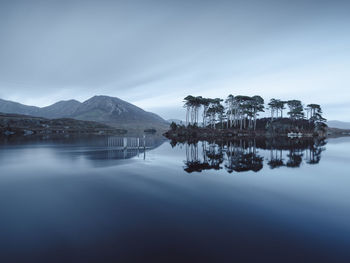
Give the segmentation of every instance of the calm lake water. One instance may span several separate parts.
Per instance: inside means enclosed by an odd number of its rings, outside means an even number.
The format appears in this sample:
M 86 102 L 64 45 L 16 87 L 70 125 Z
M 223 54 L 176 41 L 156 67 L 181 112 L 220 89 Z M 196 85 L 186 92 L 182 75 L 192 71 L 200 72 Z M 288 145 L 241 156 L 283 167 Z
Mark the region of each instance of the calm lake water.
M 276 140 L 272 141 L 244 141 L 209 143 L 180 144 L 172 143 L 160 137 L 133 138 L 101 137 L 65 138 L 40 140 L 27 138 L 2 140 L 0 150 L 0 262 L 336 262 L 350 262 L 350 138 L 329 139 L 325 142 L 321 141 Z

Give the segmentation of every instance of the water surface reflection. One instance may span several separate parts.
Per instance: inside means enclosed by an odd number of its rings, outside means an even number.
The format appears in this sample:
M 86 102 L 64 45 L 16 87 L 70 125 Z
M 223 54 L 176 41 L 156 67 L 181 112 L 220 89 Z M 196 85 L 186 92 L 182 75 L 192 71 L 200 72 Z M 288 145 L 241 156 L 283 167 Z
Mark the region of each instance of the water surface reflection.
M 269 139 L 244 139 L 225 141 L 210 141 L 178 142 L 172 141 L 171 144 L 174 148 L 177 145 L 182 145 L 185 147 L 186 157 L 184 170 L 189 173 L 196 172 L 201 172 L 204 170 L 217 170 L 224 169 L 229 173 L 250 171 L 259 172 L 263 167 L 265 162 L 271 169 L 282 167 L 296 168 L 300 167 L 303 162 L 307 164 L 316 164 L 320 162 L 322 153 L 325 149 L 326 142 L 324 139 L 312 138 L 295 139 L 283 138 Z
M 56 149 L 52 154 L 60 155 L 60 158 L 68 158 L 72 160 L 78 160 L 83 158 L 95 166 L 111 166 L 116 165 L 136 157 L 140 157 L 146 160 L 146 153 L 158 147 L 166 141 L 165 137 L 150 135 L 143 135 L 131 137 L 121 136 L 101 136 L 91 135 L 83 136 L 50 136 L 6 137 L 0 138 L 0 146 L 3 151 L 0 151 L 0 160 L 2 154 L 5 159 L 5 155 L 9 154 L 3 150 L 9 149 L 24 148 L 41 148 Z

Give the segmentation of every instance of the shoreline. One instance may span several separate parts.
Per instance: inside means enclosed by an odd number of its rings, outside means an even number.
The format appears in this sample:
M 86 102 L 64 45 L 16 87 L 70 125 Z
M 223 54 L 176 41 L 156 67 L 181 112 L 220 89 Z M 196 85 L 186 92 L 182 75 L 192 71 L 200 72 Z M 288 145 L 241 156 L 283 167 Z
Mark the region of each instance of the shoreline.
M 276 138 L 280 137 L 289 138 L 299 138 L 297 139 L 306 138 L 327 138 L 327 133 L 322 133 L 306 131 L 299 131 L 299 133 L 294 132 L 290 131 L 281 133 L 275 133 L 267 131 L 260 130 L 254 131 L 249 130 L 227 129 L 214 129 L 195 127 L 197 128 L 191 128 L 181 127 L 174 130 L 170 130 L 162 135 L 169 139 L 182 140 L 191 140 L 195 139 L 202 140 L 225 139 L 262 138 Z

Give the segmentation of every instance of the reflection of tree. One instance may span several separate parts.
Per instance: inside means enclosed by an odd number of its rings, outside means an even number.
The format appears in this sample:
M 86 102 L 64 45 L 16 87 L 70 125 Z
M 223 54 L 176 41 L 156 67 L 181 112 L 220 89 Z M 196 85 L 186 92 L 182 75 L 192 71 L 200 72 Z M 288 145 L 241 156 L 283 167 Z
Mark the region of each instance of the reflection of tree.
M 225 141 L 207 142 L 206 141 L 198 142 L 185 143 L 186 147 L 186 158 L 184 170 L 190 173 L 195 171 L 199 172 L 212 169 L 217 170 L 222 169 L 222 164 L 228 173 L 248 171 L 260 171 L 263 167 L 264 158 L 258 154 L 257 149 L 269 150 L 270 154 L 267 160 L 268 166 L 272 169 L 280 167 L 300 167 L 304 160 L 307 164 L 316 164 L 320 162 L 322 150 L 324 152 L 326 142 L 323 140 L 319 140 L 311 138 L 294 139 L 282 138 L 273 138 L 271 139 L 258 140 L 252 139 L 245 139 Z
M 199 159 L 198 150 L 198 142 L 196 143 L 186 144 L 186 160 L 185 162 L 186 166 L 184 170 L 189 173 L 197 171 L 197 172 L 201 172 L 203 170 L 208 169 L 209 164 L 205 162 L 201 162 Z
M 278 139 L 273 139 L 267 142 L 267 144 L 270 148 L 270 158 L 268 164 L 271 169 L 277 168 L 283 166 L 294 168 L 295 167 L 300 167 L 303 161 L 304 155 L 306 163 L 311 164 L 316 164 L 320 161 L 322 152 L 326 148 L 322 147 L 327 143 L 323 140 L 310 138 L 297 139 L 277 138 Z M 283 155 L 283 151 L 288 151 L 286 164 L 284 162 Z
M 198 143 L 194 143 L 196 144 L 186 144 L 186 161 L 189 162 L 198 162 Z
M 309 147 L 310 148 L 306 150 L 306 156 L 308 165 L 309 164 L 317 164 L 320 162 L 321 158 L 321 154 L 325 149 L 325 147 L 324 147 L 326 143 L 324 140 L 316 140 L 314 144 Z
M 179 143 L 175 140 L 171 140 L 170 143 L 171 147 L 173 148 Z
M 202 158 L 200 158 L 198 152 L 199 149 L 198 144 L 200 143 L 196 142 L 198 143 L 186 144 L 186 157 L 185 166 L 184 170 L 189 173 L 194 172 L 200 172 L 204 170 L 208 170 L 213 169 L 218 170 L 222 168 L 220 166 L 223 161 L 223 157 L 222 148 L 215 144 L 210 144 L 208 147 L 206 142 L 202 142 Z
M 207 163 L 203 163 L 196 161 L 198 162 L 186 162 L 186 168 L 185 166 L 184 170 L 189 173 L 196 172 L 202 172 L 203 170 L 207 170 L 211 169 L 210 165 Z
M 268 162 L 268 166 L 269 165 L 271 169 L 278 168 L 282 166 L 284 166 L 283 158 L 282 149 L 275 149 L 271 148 L 270 151 L 270 158 Z
M 223 151 L 222 147 L 215 144 L 210 144 L 209 147 L 209 149 L 205 151 L 205 155 L 212 169 L 218 170 L 221 169 L 220 165 L 222 164 L 223 160 Z
M 262 169 L 263 167 L 263 158 L 259 156 L 257 156 L 253 153 L 249 153 L 247 154 L 243 154 L 239 156 L 231 166 L 232 167 L 233 165 L 233 170 L 235 170 L 236 172 L 251 171 L 249 170 L 256 172 Z
M 292 168 L 301 166 L 302 161 L 303 153 L 297 150 L 291 149 L 289 154 L 287 155 L 289 158 L 286 165 L 288 167 L 292 167 Z
M 256 148 L 255 140 L 253 141 L 248 141 L 248 144 L 244 141 L 240 140 L 238 147 L 237 144 L 230 142 L 228 145 L 226 153 L 227 155 L 227 161 L 225 165 L 226 170 L 230 173 L 234 171 L 238 172 L 249 171 L 253 171 L 257 172 L 263 168 L 263 158 L 257 155 Z

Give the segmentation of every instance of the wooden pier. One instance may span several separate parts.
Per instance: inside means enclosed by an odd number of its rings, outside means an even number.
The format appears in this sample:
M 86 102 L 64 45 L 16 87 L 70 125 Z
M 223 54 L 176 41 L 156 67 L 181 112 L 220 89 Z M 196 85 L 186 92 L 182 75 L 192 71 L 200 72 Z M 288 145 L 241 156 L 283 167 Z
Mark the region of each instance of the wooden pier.
M 151 147 L 147 145 L 145 137 L 141 138 L 137 137 L 125 137 L 111 136 L 107 138 L 107 146 L 108 148 L 112 148 L 116 150 L 119 149 L 121 150 L 126 149 L 147 149 L 151 148 Z

